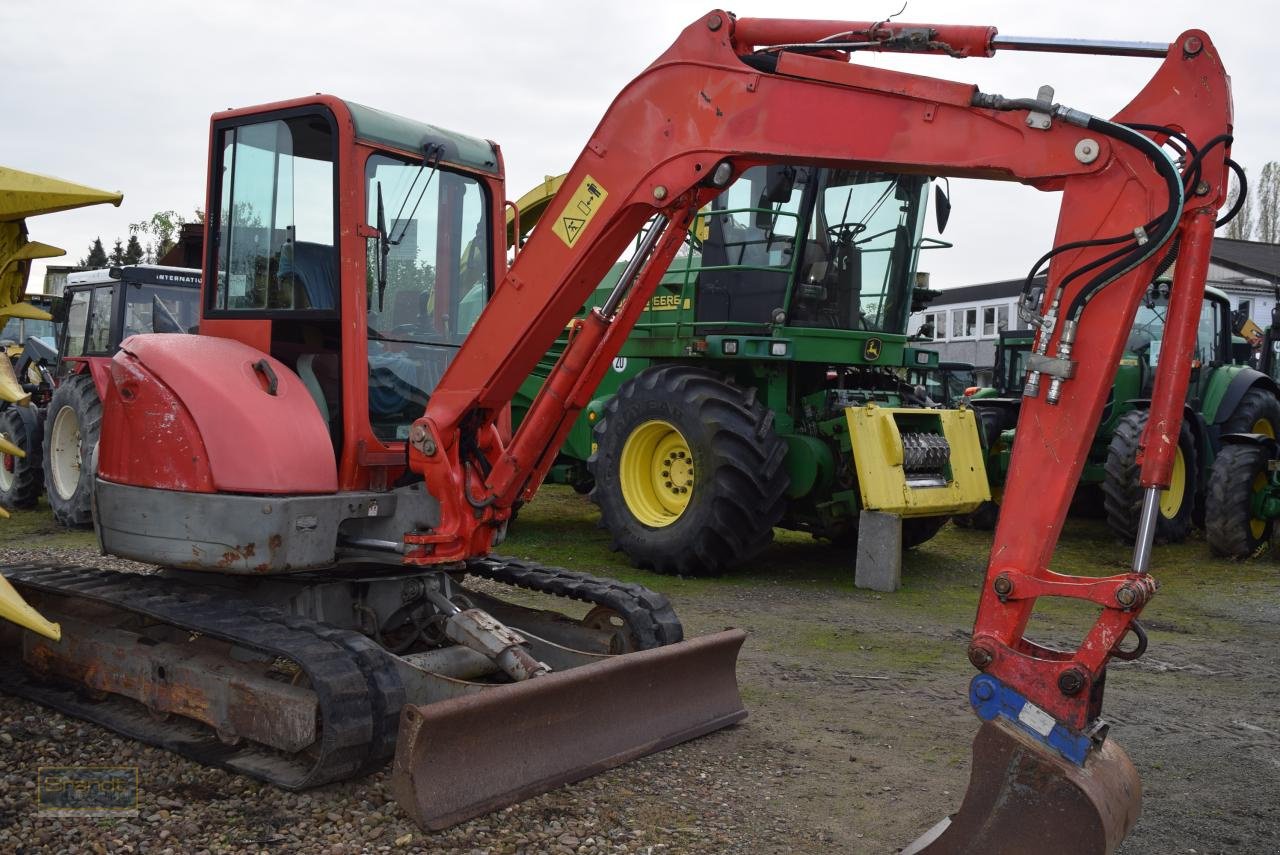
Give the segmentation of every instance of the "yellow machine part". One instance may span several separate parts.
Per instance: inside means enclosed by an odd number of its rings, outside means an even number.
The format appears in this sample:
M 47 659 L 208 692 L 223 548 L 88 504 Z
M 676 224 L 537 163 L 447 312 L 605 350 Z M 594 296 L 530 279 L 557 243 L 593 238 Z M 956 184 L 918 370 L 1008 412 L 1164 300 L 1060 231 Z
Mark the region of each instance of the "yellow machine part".
M 28 604 L 6 579 L 0 576 L 0 618 L 10 621 L 22 627 L 54 641 L 60 641 L 60 626 L 47 620 Z
M 123 198 L 122 194 L 99 190 L 59 179 L 0 166 L 0 317 L 13 316 L 49 320 L 47 314 L 24 302 L 31 263 L 33 259 L 58 257 L 65 254 L 64 250 L 50 245 L 28 240 L 25 218 L 65 210 L 106 203 L 118 206 Z
M 15 374 L 13 364 L 7 354 L 0 354 L 5 358 L 0 358 L 0 400 L 26 407 L 31 401 L 31 394 L 25 391 Z M 12 453 L 4 449 L 0 448 L 5 453 Z
M 976 419 L 972 410 L 923 410 L 916 408 L 893 408 L 869 404 L 862 407 L 847 407 L 846 415 L 863 508 L 908 517 L 969 513 L 991 498 Z M 895 415 L 918 417 L 922 415 L 937 417 L 950 448 L 950 478 L 944 486 L 909 486 L 905 472 L 902 439 Z
M 520 240 L 522 244 L 532 229 L 543 215 L 566 178 L 566 173 L 556 176 L 546 176 L 543 182 L 524 194 L 514 203 L 519 212 L 520 220 Z M 508 248 L 515 242 L 514 225 L 514 214 L 509 207 L 506 212 L 507 238 Z

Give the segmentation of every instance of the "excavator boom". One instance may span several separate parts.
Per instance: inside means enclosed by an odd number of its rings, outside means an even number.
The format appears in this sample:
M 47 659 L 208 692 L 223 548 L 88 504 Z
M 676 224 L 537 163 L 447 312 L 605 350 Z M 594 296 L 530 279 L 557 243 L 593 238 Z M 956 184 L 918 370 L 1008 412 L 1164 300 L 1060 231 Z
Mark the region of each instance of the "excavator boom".
M 744 19 L 714 10 L 690 26 L 665 53 L 621 92 L 592 135 L 552 204 L 550 226 L 534 231 L 410 433 L 410 465 L 441 500 L 440 525 L 405 535 L 406 564 L 433 565 L 484 552 L 516 503 L 531 498 L 569 424 L 583 406 L 679 247 L 694 213 L 746 168 L 767 163 L 800 163 L 1012 181 L 1063 194 L 1059 219 L 1044 294 L 1026 294 L 1021 311 L 1038 331 L 1012 465 L 968 656 L 980 673 L 971 685 L 971 702 L 987 724 L 975 746 L 974 783 L 959 815 L 915 850 L 935 852 L 1011 851 L 1000 818 L 1024 812 L 1046 836 L 1061 827 L 1060 792 L 1096 832 L 1084 851 L 1110 852 L 1137 818 L 1141 790 L 1128 758 L 1107 736 L 1100 714 L 1107 662 L 1113 657 L 1133 658 L 1146 648 L 1139 615 L 1158 587 L 1149 573 L 1151 525 L 1138 536 L 1132 572 L 1101 577 L 1047 569 L 1129 328 L 1146 286 L 1181 251 L 1145 446 L 1146 521 L 1169 475 L 1181 411 L 1216 211 L 1224 203 L 1232 118 L 1229 80 L 1209 36 L 1192 30 L 1166 45 L 1001 38 L 992 27 Z M 1052 89 L 1031 97 L 1003 97 L 968 85 L 848 62 L 863 49 L 988 58 L 1001 49 L 1162 57 L 1149 83 L 1111 120 L 1052 102 Z M 647 222 L 648 232 L 609 301 L 574 325 L 569 344 L 515 436 L 504 442 L 494 424 L 502 408 L 604 274 Z M 1025 638 L 1026 623 L 1041 596 L 1081 600 L 1100 610 L 1096 622 L 1074 650 L 1054 650 Z

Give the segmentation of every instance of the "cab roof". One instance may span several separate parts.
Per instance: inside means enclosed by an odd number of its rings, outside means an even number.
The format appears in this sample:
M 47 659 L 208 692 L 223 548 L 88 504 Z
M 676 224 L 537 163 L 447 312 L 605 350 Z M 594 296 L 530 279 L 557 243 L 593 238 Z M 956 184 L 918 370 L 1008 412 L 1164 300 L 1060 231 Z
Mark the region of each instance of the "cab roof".
M 454 164 L 494 175 L 500 175 L 498 149 L 492 142 L 440 128 L 435 126 L 349 101 L 343 100 L 350 113 L 358 139 L 407 151 L 422 152 L 427 143 L 436 143 L 444 146 L 443 160 Z

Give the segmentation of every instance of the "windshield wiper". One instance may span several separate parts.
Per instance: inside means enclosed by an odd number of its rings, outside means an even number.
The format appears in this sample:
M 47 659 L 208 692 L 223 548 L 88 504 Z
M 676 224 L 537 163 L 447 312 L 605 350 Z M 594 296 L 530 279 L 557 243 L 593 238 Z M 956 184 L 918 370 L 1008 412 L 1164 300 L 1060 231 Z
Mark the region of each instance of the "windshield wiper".
M 378 261 L 377 278 L 378 312 L 383 313 L 384 294 L 387 282 L 387 272 L 390 243 L 387 231 L 381 183 L 379 180 L 376 184 L 376 226 L 378 233 Z
M 431 167 L 409 217 L 401 222 L 403 223 L 399 237 L 390 241 L 391 245 L 398 246 L 407 233 L 409 223 L 413 218 L 437 170 L 444 151 L 444 146 L 439 143 L 429 143 L 424 146 L 424 156 L 423 161 L 414 177 L 395 219 L 399 220 L 410 195 L 424 169 Z

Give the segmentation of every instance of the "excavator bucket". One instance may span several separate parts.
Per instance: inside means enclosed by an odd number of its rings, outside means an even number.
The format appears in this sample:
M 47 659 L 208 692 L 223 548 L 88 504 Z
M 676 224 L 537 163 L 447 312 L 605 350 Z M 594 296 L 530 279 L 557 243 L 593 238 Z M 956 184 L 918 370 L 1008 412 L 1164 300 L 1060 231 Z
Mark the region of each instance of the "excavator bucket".
M 1141 810 L 1141 784 L 1137 771 L 1122 748 L 1110 739 L 1092 751 L 1082 768 L 1052 752 L 1000 718 L 984 724 L 975 739 L 970 783 L 958 813 L 945 819 L 903 851 L 902 855 L 1048 855 L 1110 855 L 1136 822 Z
M 608 658 L 591 664 L 423 706 L 404 706 L 393 768 L 392 790 L 404 810 L 421 826 L 436 831 L 743 720 L 747 715 L 738 690 L 734 666 L 746 632 L 730 630 L 670 645 Z

